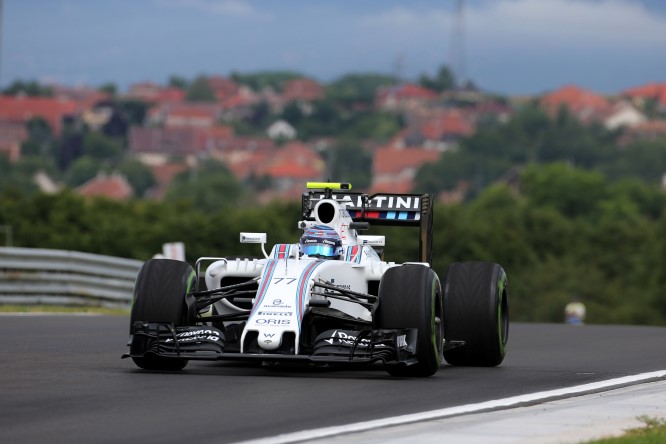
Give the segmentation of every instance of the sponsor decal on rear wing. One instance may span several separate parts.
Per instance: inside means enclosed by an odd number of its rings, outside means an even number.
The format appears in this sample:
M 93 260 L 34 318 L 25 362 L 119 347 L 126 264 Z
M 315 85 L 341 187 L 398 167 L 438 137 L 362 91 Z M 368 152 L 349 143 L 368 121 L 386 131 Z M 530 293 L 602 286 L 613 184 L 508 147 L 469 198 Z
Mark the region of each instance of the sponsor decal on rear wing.
M 303 220 L 313 220 L 312 212 L 318 202 L 323 199 L 330 198 L 335 200 L 345 207 L 352 219 L 356 222 L 367 222 L 373 225 L 402 226 L 414 226 L 420 228 L 420 261 L 432 264 L 431 260 L 433 212 L 431 195 L 425 194 L 400 194 L 380 193 L 372 195 L 351 192 L 343 189 L 328 189 L 324 190 L 310 190 L 302 195 L 302 212 Z
M 346 208 L 350 216 L 356 221 L 364 221 L 386 225 L 408 225 L 419 226 L 421 220 L 426 218 L 431 211 L 431 203 L 429 195 L 409 194 L 388 194 L 382 193 L 369 196 L 362 193 L 354 193 L 343 191 L 335 191 L 331 193 L 331 198 L 337 201 Z M 311 192 L 303 194 L 302 204 L 303 216 L 305 220 L 311 218 L 311 212 L 317 202 L 326 197 L 324 192 Z

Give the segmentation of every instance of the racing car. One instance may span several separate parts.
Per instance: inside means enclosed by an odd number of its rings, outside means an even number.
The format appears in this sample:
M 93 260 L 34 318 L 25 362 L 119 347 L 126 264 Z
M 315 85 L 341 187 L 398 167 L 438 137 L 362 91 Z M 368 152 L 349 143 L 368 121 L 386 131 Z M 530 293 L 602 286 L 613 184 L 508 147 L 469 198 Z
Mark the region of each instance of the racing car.
M 130 319 L 129 357 L 143 370 L 181 371 L 190 360 L 244 360 L 264 363 L 299 362 L 315 365 L 358 365 L 381 364 L 392 376 L 427 377 L 436 373 L 444 361 L 458 366 L 498 366 L 505 357 L 509 331 L 507 275 L 499 264 L 483 262 L 457 262 L 447 266 L 442 282 L 432 267 L 433 208 L 431 195 L 423 194 L 369 194 L 352 192 L 350 183 L 308 183 L 302 198 L 302 218 L 297 225 L 302 233 L 299 243 L 277 243 L 267 253 L 267 233 L 241 232 L 239 242 L 261 244 L 262 257 L 232 256 L 199 258 L 193 268 L 189 263 L 167 259 L 152 259 L 144 263 L 137 276 Z M 363 234 L 373 226 L 411 226 L 419 228 L 419 257 L 413 262 L 397 263 L 384 260 L 385 236 Z

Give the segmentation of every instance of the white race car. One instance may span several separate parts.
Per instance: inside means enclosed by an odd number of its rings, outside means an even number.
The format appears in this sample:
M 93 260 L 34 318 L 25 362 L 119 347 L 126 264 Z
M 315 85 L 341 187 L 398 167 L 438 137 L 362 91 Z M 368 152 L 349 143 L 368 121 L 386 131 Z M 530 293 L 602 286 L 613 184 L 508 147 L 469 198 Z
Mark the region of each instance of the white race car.
M 266 233 L 240 233 L 240 242 L 260 244 L 265 258 L 236 257 L 200 258 L 194 268 L 185 262 L 163 259 L 151 259 L 142 266 L 136 281 L 130 324 L 129 356 L 141 368 L 151 370 L 182 370 L 189 360 L 252 360 L 271 363 L 300 361 L 312 364 L 381 364 L 393 376 L 430 376 L 437 372 L 444 359 L 452 365 L 497 366 L 505 356 L 508 337 L 508 289 L 506 273 L 497 263 L 464 262 L 449 264 L 442 283 L 431 266 L 432 224 L 432 201 L 429 195 L 351 193 L 349 184 L 331 183 L 310 183 L 302 201 L 303 219 L 297 225 L 303 232 L 299 243 L 274 245 L 269 255 L 265 249 Z M 383 260 L 384 236 L 360 235 L 372 225 L 418 226 L 420 230 L 420 256 L 417 261 L 400 264 Z M 199 289 L 203 280 L 207 289 Z

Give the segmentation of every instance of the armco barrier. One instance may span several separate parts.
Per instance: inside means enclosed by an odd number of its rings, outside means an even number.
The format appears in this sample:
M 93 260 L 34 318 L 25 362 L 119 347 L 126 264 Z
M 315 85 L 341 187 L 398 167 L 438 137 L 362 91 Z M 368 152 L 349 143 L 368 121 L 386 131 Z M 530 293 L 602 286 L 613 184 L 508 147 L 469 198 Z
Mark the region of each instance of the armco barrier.
M 0 304 L 35 305 L 60 305 L 114 307 L 130 307 L 134 283 L 142 261 L 78 252 L 58 250 L 23 248 L 0 247 Z

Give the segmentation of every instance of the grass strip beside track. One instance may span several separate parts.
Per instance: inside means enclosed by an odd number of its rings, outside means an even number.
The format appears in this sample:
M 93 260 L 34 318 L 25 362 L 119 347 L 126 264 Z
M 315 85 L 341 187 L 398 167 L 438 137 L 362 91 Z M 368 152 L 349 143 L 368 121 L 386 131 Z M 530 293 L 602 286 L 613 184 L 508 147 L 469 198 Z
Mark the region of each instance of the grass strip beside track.
M 628 429 L 624 435 L 615 437 L 589 441 L 584 444 L 647 444 L 666 443 L 666 419 L 657 419 L 645 416 L 636 418 L 645 423 L 644 427 Z

